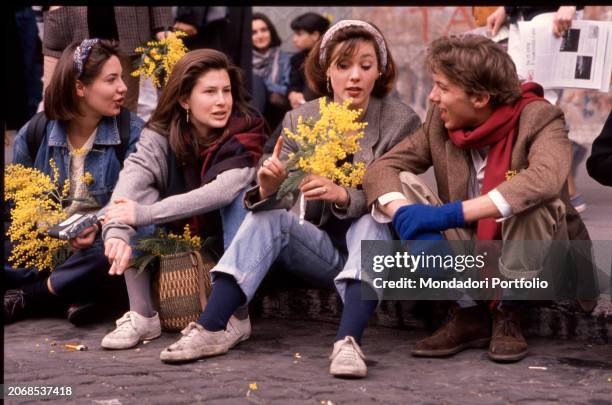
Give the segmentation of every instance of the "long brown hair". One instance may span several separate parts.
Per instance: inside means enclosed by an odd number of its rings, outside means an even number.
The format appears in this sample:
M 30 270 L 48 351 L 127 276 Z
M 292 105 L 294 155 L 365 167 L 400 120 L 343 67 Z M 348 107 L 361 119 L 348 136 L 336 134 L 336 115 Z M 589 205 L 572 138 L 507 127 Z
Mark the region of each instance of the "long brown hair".
M 213 49 L 199 49 L 187 53 L 176 64 L 159 98 L 157 107 L 145 126 L 160 134 L 168 137 L 170 147 L 180 162 L 184 162 L 194 153 L 193 146 L 197 144 L 196 133 L 186 121 L 186 111 L 178 101 L 189 97 L 198 79 L 204 74 L 211 70 L 226 70 L 230 79 L 233 104 L 231 115 L 243 115 L 248 121 L 257 115 L 247 101 L 242 76 L 240 69 L 231 63 L 226 55 Z M 227 128 L 219 132 L 220 137 Z M 185 135 L 190 137 L 186 143 Z
M 78 80 L 85 85 L 91 84 L 97 77 L 100 73 L 105 63 L 113 56 L 118 56 L 118 45 L 116 41 L 100 40 L 92 47 L 80 77 L 74 61 L 74 55 L 76 48 L 81 44 L 81 40 L 72 43 L 62 52 L 49 84 L 45 90 L 44 99 L 44 108 L 46 116 L 50 119 L 55 120 L 68 121 L 73 119 L 82 114 L 79 109 L 79 101 L 76 92 L 76 81 Z

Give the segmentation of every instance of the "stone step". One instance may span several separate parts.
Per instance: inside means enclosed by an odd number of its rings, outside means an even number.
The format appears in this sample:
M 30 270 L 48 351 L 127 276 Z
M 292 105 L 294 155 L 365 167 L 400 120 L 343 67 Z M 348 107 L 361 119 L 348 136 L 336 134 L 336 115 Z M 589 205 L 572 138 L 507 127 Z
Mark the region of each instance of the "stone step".
M 529 303 L 524 312 L 522 323 L 524 335 L 528 337 L 544 337 L 560 339 L 572 339 L 602 344 L 612 343 L 612 304 L 608 301 L 600 300 L 592 313 L 585 313 L 575 302 L 565 302 L 553 303 L 549 302 Z M 317 321 L 339 322 L 342 303 L 337 293 L 331 290 L 292 288 L 287 289 L 265 288 L 257 295 L 250 305 L 251 315 L 268 318 L 305 319 Z M 433 331 L 445 320 L 447 303 L 428 301 L 383 301 L 370 321 L 370 325 L 374 325 L 404 329 L 424 329 Z

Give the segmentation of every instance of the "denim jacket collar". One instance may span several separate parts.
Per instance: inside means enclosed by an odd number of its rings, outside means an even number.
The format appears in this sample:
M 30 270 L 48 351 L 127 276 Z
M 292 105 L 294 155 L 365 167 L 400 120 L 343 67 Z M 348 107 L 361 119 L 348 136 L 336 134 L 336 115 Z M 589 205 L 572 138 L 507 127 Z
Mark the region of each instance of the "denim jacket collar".
M 117 145 L 121 143 L 119 132 L 117 128 L 117 117 L 108 117 L 104 116 L 98 125 L 94 145 Z M 49 146 L 63 147 L 67 148 L 67 123 L 63 121 L 52 121 L 50 124 L 50 130 L 48 142 Z

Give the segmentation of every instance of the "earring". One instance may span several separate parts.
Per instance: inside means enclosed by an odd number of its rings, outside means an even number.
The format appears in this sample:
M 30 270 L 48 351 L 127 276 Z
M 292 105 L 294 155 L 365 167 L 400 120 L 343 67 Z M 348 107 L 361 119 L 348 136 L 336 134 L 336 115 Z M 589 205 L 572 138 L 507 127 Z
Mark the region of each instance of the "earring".
M 333 94 L 331 86 L 331 81 L 329 76 L 327 76 L 327 79 L 326 84 L 328 93 Z
M 186 123 L 189 123 L 189 119 L 190 115 L 189 110 L 190 109 L 186 108 Z

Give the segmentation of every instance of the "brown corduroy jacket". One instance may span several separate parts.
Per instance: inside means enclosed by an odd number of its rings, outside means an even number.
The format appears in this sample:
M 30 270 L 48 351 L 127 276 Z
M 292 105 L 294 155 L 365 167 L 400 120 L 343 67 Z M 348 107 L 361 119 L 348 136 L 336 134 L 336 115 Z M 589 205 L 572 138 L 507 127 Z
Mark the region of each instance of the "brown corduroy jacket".
M 527 105 L 522 112 L 518 126 L 518 134 L 512 153 L 510 169 L 518 171 L 517 175 L 499 185 L 497 189 L 510 205 L 514 214 L 518 214 L 530 208 L 552 199 L 561 197 L 567 202 L 566 182 L 570 170 L 571 156 L 571 146 L 566 130 L 563 112 L 558 108 L 546 102 L 535 101 Z M 468 150 L 460 149 L 452 143 L 436 106 L 432 106 L 423 125 L 414 133 L 403 140 L 369 167 L 364 178 L 364 187 L 369 207 L 381 196 L 390 192 L 401 192 L 402 188 L 398 174 L 403 171 L 419 174 L 424 173 L 429 167 L 433 166 L 440 199 L 444 202 L 467 200 L 471 161 Z
M 125 55 L 136 55 L 134 49 L 153 39 L 153 31 L 173 26 L 171 7 L 129 7 L 115 6 L 114 9 L 118 35 L 120 52 Z M 89 34 L 87 19 L 87 6 L 63 6 L 52 11 L 45 12 L 43 16 L 44 26 L 43 49 L 43 55 L 59 58 L 62 52 L 70 43 L 88 38 Z

